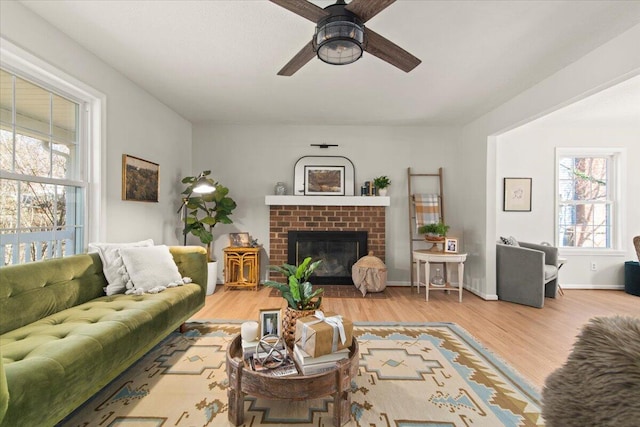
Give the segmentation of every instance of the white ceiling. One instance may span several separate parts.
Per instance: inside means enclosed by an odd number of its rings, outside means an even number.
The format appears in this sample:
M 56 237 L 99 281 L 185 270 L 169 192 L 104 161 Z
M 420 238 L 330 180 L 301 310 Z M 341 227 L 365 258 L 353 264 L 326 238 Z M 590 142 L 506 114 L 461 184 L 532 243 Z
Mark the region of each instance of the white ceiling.
M 315 58 L 292 77 L 276 76 L 277 71 L 311 39 L 314 29 L 313 23 L 265 0 L 140 1 L 135 0 L 21 0 L 24 4 L 191 122 L 308 124 L 393 125 L 425 125 L 464 124 L 487 112 L 640 22 L 640 1 L 439 1 L 399 0 L 368 22 L 367 26 L 422 59 L 422 64 L 408 74 L 366 53 L 358 62 L 345 66 L 330 66 Z M 322 8 L 332 1 L 313 0 Z

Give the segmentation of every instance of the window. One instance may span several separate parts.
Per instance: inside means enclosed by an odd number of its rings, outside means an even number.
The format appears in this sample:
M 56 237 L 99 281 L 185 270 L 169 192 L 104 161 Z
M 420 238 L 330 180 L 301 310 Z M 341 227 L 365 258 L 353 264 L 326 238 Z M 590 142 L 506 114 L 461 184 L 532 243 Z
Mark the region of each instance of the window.
M 619 187 L 620 151 L 598 149 L 567 150 L 559 149 L 557 155 L 557 243 L 558 247 L 601 250 L 605 249 L 617 249 L 620 221 L 618 215 L 619 209 Z
M 0 266 L 69 255 L 83 252 L 88 239 L 99 240 L 98 214 L 94 216 L 95 221 L 89 221 L 89 212 L 100 212 L 100 187 L 91 183 L 100 181 L 100 169 L 101 114 L 104 97 L 97 93 L 88 92 L 87 87 L 3 39 L 0 75 Z

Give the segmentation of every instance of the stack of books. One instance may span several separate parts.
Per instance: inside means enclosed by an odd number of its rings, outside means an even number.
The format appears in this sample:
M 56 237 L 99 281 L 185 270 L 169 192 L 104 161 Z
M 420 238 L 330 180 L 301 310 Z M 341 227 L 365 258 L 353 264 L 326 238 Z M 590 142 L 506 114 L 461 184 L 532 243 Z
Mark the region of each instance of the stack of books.
M 251 370 L 272 376 L 285 376 L 298 374 L 298 371 L 292 359 L 287 354 L 282 341 L 275 347 L 283 352 L 282 353 L 286 355 L 286 361 L 281 366 L 271 369 L 263 366 L 256 354 L 258 341 L 248 342 L 242 339 L 242 344 L 243 358 L 245 362 L 245 366 Z M 264 359 L 266 355 L 265 353 L 259 353 L 260 359 Z
M 293 356 L 299 367 L 303 375 L 311 375 L 327 371 L 335 368 L 338 361 L 349 357 L 349 348 L 342 349 L 335 352 L 316 357 L 312 357 L 297 345 L 294 345 L 293 352 Z
M 250 364 L 250 368 L 254 371 L 259 372 L 266 375 L 278 377 L 288 376 L 293 375 L 297 375 L 298 371 L 294 362 L 288 355 L 285 361 L 282 365 L 274 368 L 268 368 L 262 365 L 256 354 L 249 359 Z
M 248 341 L 242 340 L 241 343 L 243 355 L 244 360 L 248 359 L 255 354 L 259 340 L 252 341 Z

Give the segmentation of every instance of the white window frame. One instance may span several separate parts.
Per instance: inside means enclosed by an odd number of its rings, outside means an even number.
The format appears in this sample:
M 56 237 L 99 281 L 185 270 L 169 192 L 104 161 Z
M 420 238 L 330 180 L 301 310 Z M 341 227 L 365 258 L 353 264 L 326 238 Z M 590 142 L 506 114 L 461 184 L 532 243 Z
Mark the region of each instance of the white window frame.
M 86 186 L 85 208 L 83 222 L 85 226 L 83 237 L 82 247 L 86 251 L 89 242 L 96 241 L 104 241 L 106 233 L 106 147 L 104 143 L 106 130 L 103 125 L 106 121 L 106 96 L 102 93 L 21 48 L 4 38 L 0 37 L 0 65 L 8 71 L 44 86 L 52 88 L 57 92 L 67 95 L 71 98 L 81 101 L 80 112 L 80 135 L 78 139 L 81 143 L 87 142 L 81 149 L 83 154 L 79 164 L 81 177 Z M 17 175 L 0 171 L 0 179 L 16 179 Z
M 611 159 L 607 172 L 608 176 L 607 189 L 612 196 L 611 211 L 611 248 L 597 248 L 563 247 L 559 248 L 563 255 L 594 255 L 619 256 L 624 254 L 622 239 L 625 228 L 624 215 L 625 209 L 623 196 L 626 186 L 624 179 L 626 175 L 626 150 L 622 148 L 577 147 L 556 148 L 555 157 L 555 168 L 554 191 L 555 195 L 554 242 L 559 242 L 559 214 L 560 210 L 559 177 L 559 162 L 562 157 L 607 157 Z

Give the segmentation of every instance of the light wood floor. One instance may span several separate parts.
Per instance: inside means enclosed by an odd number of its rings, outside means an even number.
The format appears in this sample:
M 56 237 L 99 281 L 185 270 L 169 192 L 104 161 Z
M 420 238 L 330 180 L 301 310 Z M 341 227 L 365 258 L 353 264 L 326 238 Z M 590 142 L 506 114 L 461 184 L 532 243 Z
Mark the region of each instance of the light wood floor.
M 425 301 L 424 287 L 419 295 L 408 287 L 387 287 L 388 299 L 324 298 L 323 309 L 337 312 L 355 321 L 393 321 L 422 322 L 439 321 L 454 322 L 466 330 L 491 351 L 502 358 L 539 389 L 543 387 L 545 377 L 564 363 L 580 329 L 591 317 L 600 316 L 625 315 L 640 317 L 640 298 L 620 291 L 586 290 L 565 290 L 565 295 L 554 299 L 545 299 L 545 307 L 540 309 L 499 301 L 486 301 L 464 290 L 462 303 L 458 303 L 457 293 L 431 292 L 429 302 Z M 226 290 L 219 284 L 215 293 L 206 298 L 206 305 L 193 319 L 257 319 L 259 310 L 263 308 L 276 308 L 285 306 L 283 298 L 269 297 L 271 289 L 262 287 L 257 292 L 248 290 Z

